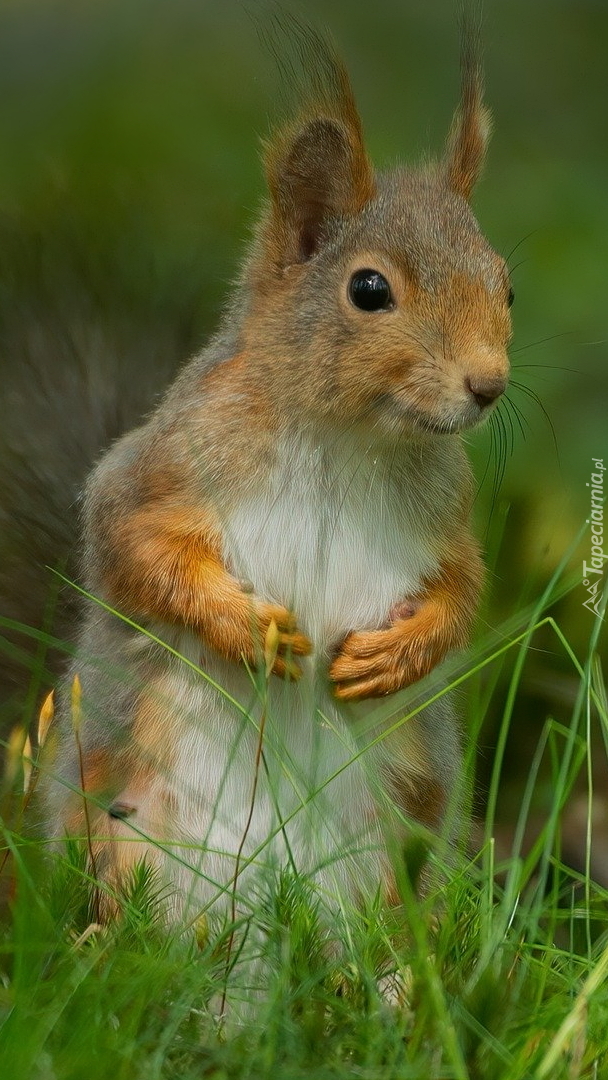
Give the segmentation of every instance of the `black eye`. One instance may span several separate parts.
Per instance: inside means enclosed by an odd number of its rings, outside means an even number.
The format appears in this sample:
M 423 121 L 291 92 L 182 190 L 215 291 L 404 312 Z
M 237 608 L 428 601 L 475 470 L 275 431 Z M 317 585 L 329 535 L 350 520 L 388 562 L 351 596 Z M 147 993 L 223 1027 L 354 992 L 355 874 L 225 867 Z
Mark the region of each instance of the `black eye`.
M 512 288 L 509 289 L 508 298 L 508 305 L 510 308 L 513 304 L 515 297 L 515 296 L 514 292 Z
M 354 272 L 349 284 L 349 296 L 355 307 L 365 311 L 377 311 L 390 309 L 392 303 L 392 299 L 389 285 L 383 275 L 372 269 L 365 269 Z

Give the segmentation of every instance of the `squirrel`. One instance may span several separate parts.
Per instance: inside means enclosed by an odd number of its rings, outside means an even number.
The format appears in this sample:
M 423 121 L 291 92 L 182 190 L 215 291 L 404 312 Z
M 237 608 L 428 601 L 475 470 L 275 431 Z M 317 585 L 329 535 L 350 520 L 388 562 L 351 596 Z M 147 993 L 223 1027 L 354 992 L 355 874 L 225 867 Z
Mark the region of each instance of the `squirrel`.
M 256 872 L 289 863 L 311 876 L 324 896 L 358 898 L 381 890 L 389 903 L 399 894 L 390 848 L 389 807 L 395 811 L 399 836 L 413 822 L 440 833 L 454 815 L 461 769 L 459 724 L 448 696 L 372 738 L 365 725 L 382 699 L 414 684 L 468 642 L 484 578 L 480 548 L 471 531 L 472 475 L 460 435 L 486 419 L 507 385 L 511 292 L 506 262 L 490 247 L 469 207 L 483 163 L 489 128 L 476 52 L 464 43 L 461 98 L 441 161 L 377 172 L 368 158 L 351 85 L 343 64 L 326 49 L 314 90 L 298 112 L 266 141 L 262 154 L 269 195 L 217 336 L 179 374 L 149 419 L 114 443 L 95 467 L 86 485 L 83 514 L 83 577 L 87 595 L 76 652 L 65 681 L 57 750 L 44 784 L 50 836 L 86 833 L 82 791 L 89 802 L 90 853 L 110 911 L 134 865 L 144 857 L 172 883 L 174 916 L 227 901 L 232 884 L 246 910 Z M 76 746 L 69 703 L 77 675 L 82 722 Z

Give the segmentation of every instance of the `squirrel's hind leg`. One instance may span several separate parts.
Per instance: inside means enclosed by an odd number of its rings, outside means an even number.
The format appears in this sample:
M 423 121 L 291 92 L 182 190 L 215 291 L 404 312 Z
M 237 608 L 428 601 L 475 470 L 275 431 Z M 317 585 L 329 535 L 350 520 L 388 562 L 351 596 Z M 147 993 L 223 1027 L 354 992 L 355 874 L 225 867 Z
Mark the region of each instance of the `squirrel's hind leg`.
M 163 759 L 167 739 L 157 724 L 150 724 L 151 710 L 141 694 L 127 726 L 110 725 L 110 708 L 92 710 L 89 704 L 92 695 L 89 680 L 85 678 L 84 686 L 87 691 L 79 734 L 74 732 L 67 716 L 60 717 L 61 729 L 59 747 L 49 749 L 47 773 L 41 786 L 48 838 L 62 846 L 67 839 L 73 840 L 82 850 L 91 887 L 93 921 L 107 922 L 119 915 L 127 899 L 142 878 L 135 871 L 144 861 L 152 872 L 164 870 L 166 856 L 163 846 L 172 816 L 172 798 Z M 162 880 L 154 881 L 144 895 L 150 895 L 162 889 Z
M 98 775 L 98 787 L 92 782 L 91 768 L 85 771 L 84 795 L 72 792 L 62 814 L 62 833 L 78 839 L 86 853 L 87 870 L 94 890 L 93 907 L 95 920 L 107 923 L 118 917 L 136 886 L 138 868 L 145 866 L 153 875 L 157 873 L 160 882 L 152 882 L 150 893 L 163 892 L 161 875 L 166 858 L 163 842 L 170 812 L 171 796 L 163 788 L 158 776 L 151 775 L 149 770 L 143 770 L 113 797 L 107 797 L 110 786 L 108 779 Z

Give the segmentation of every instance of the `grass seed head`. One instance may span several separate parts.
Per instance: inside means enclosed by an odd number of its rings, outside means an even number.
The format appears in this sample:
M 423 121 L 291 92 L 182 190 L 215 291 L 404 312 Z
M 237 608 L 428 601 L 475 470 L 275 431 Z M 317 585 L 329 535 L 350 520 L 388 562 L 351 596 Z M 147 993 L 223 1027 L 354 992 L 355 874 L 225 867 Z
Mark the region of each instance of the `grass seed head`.
M 16 726 L 11 732 L 9 736 L 6 749 L 5 764 L 5 780 L 7 787 L 11 787 L 19 773 L 22 763 L 22 757 L 24 753 L 27 737 L 24 728 L 20 726 Z
M 82 711 L 81 702 L 82 692 L 80 679 L 77 673 L 73 679 L 71 689 L 71 707 L 72 725 L 75 735 L 79 736 L 82 723 Z
M 27 795 L 31 785 L 33 767 L 32 764 L 32 749 L 30 737 L 27 735 L 23 746 L 22 757 L 23 781 L 23 793 Z
M 40 709 L 38 722 L 37 737 L 39 748 L 43 748 L 47 737 L 50 726 L 54 718 L 54 690 L 51 690 L 46 696 Z
M 270 677 L 278 651 L 280 641 L 278 627 L 275 620 L 271 619 L 265 636 L 264 647 L 264 656 L 266 677 Z

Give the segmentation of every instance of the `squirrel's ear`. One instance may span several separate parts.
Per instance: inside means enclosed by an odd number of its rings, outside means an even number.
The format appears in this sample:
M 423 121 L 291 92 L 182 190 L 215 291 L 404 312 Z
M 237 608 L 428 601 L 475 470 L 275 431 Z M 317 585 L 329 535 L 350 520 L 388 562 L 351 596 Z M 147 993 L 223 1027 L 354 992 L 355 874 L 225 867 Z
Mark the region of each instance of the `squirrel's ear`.
M 446 160 L 446 173 L 449 186 L 468 200 L 482 170 L 491 128 L 491 115 L 483 103 L 483 87 L 481 70 L 478 55 L 478 32 L 465 27 L 463 31 L 461 54 L 461 99 L 459 107 L 454 117 L 448 141 Z
M 264 160 L 272 204 L 270 220 L 267 225 L 267 239 L 270 243 L 275 264 L 282 267 L 307 260 L 315 253 L 322 239 L 324 224 L 329 217 L 355 214 L 373 197 L 375 189 L 373 171 L 364 149 L 359 119 L 354 109 L 345 117 L 318 115 L 305 119 L 282 132 L 264 148 Z

